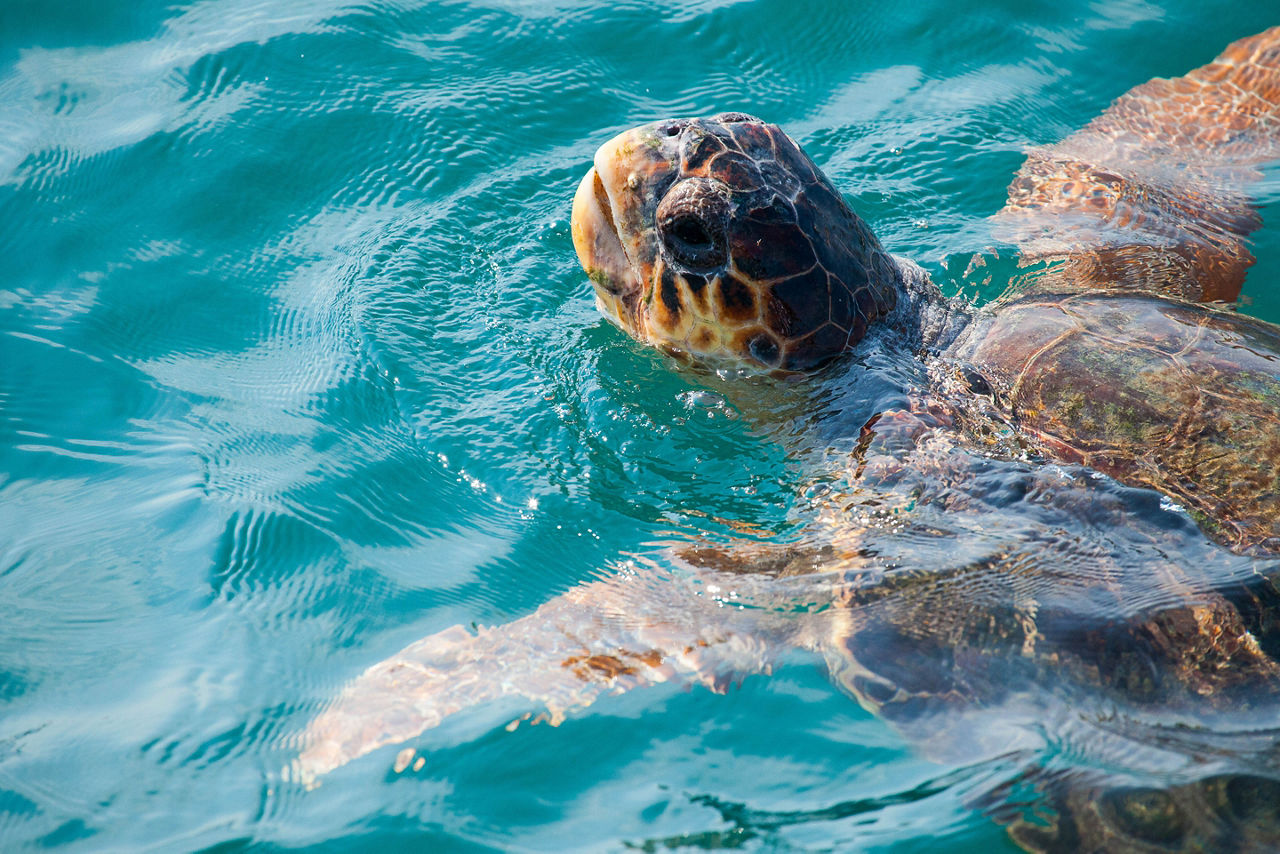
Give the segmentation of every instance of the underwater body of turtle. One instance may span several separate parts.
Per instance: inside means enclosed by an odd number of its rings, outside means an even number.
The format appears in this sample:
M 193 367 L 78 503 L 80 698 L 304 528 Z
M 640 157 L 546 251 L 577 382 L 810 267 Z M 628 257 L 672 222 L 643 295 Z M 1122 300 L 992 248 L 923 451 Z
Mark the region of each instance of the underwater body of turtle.
M 1280 156 L 1280 27 L 1231 45 L 1218 60 L 1175 81 L 1156 80 L 1132 90 L 1081 132 L 1029 155 L 997 220 L 1026 270 L 1009 293 L 982 310 L 942 297 L 918 266 L 891 256 L 783 131 L 742 114 L 660 122 L 630 131 L 602 146 L 574 201 L 574 241 L 604 314 L 636 338 L 719 370 L 706 381 L 732 395 L 744 412 L 785 413 L 806 429 L 782 431 L 794 455 L 820 471 L 804 534 L 791 544 L 715 543 L 684 545 L 660 568 L 633 561 L 612 577 L 582 585 L 506 627 L 439 632 L 367 670 L 309 727 L 296 774 L 308 781 L 378 747 L 410 739 L 462 709 L 512 696 L 537 705 L 553 721 L 603 695 L 673 679 L 721 688 L 747 673 L 764 672 L 789 648 L 820 654 L 837 684 L 931 755 L 963 760 L 1009 754 L 1022 768 L 977 799 L 1030 850 L 1271 850 L 1280 844 L 1280 637 L 1276 629 L 1280 543 L 1280 329 L 1208 304 L 1236 299 L 1251 259 L 1243 241 L 1261 223 L 1247 191 L 1260 166 Z M 1044 741 L 1068 745 L 1075 758 L 1048 765 L 1036 753 Z

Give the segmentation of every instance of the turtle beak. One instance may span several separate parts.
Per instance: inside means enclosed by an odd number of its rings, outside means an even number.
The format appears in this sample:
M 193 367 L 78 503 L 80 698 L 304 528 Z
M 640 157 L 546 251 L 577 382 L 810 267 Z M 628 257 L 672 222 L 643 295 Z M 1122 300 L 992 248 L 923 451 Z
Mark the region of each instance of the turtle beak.
M 622 298 L 625 293 L 638 291 L 638 282 L 624 251 L 613 215 L 613 206 L 597 168 L 591 168 L 581 181 L 574 198 L 571 222 L 571 228 L 574 245 L 582 266 L 593 283 L 600 309 L 609 319 L 625 328 L 622 315 Z
M 637 221 L 635 178 L 629 164 L 635 159 L 636 135 L 635 130 L 622 133 L 600 146 L 594 157 L 594 165 L 581 180 L 574 198 L 571 227 L 574 244 L 581 264 L 594 285 L 599 309 L 611 320 L 632 334 L 639 334 L 633 314 L 644 287 L 643 272 L 635 261 L 645 238 L 643 223 Z

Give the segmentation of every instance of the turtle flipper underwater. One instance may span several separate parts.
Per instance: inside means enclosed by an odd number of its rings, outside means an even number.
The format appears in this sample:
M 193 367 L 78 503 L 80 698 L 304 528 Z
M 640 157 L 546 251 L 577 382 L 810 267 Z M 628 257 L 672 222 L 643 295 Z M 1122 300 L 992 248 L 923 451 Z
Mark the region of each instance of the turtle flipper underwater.
M 1256 728 L 1277 709 L 1276 569 L 1260 559 L 1279 550 L 1280 330 L 1191 300 L 1230 299 L 1249 260 L 1243 240 L 1258 224 L 1246 192 L 1276 137 L 1279 29 L 1229 47 L 1225 58 L 1180 80 L 1140 86 L 1064 147 L 1033 152 L 999 218 L 1034 267 L 1021 287 L 982 310 L 943 298 L 920 267 L 890 256 L 817 168 L 780 129 L 741 114 L 654 123 L 603 145 L 574 202 L 574 240 L 604 314 L 638 340 L 697 361 L 767 373 L 815 370 L 849 349 L 855 354 L 811 382 L 849 384 L 840 419 L 812 418 L 827 448 L 832 427 L 861 412 L 840 453 L 824 455 L 843 483 L 804 511 L 813 516 L 802 542 L 786 546 L 687 547 L 653 558 L 660 564 L 581 585 L 520 620 L 473 634 L 454 628 L 418 642 L 357 678 L 308 728 L 296 772 L 308 781 L 378 747 L 407 740 L 464 709 L 506 699 L 558 716 L 609 693 L 670 681 L 711 685 L 766 669 L 789 648 L 823 656 L 836 683 L 932 754 L 1026 739 L 1037 726 L 1100 753 L 1099 766 L 1135 755 L 1132 788 L 1141 789 L 1143 768 L 1187 803 L 1207 803 L 1214 779 L 1243 779 L 1233 755 L 1190 771 L 1199 758 L 1169 745 L 1163 726 Z M 1021 844 L 1046 850 L 1064 843 L 1083 793 L 1109 785 L 1085 774 L 1064 774 L 1028 759 L 1028 780 L 1065 813 L 1054 832 L 1005 816 Z M 1101 848 L 1140 843 L 1141 822 L 1121 810 Z M 859 391 L 886 361 L 900 387 L 888 397 Z M 1182 814 L 1184 842 L 1214 839 L 1207 819 Z M 712 588 L 733 591 L 753 608 L 727 607 Z M 1174 785 L 1159 775 L 1180 760 L 1188 769 Z M 1189 168 L 1161 166 L 1162 145 Z M 1177 115 L 1185 134 L 1161 134 Z M 1274 761 L 1257 779 L 1275 779 Z
M 567 713 L 588 706 L 602 696 L 666 682 L 697 683 L 721 692 L 735 677 L 768 670 L 773 651 L 786 645 L 787 625 L 770 628 L 749 613 L 736 621 L 718 612 L 716 600 L 697 596 L 697 587 L 715 586 L 710 574 L 684 584 L 651 567 L 642 573 L 622 572 L 607 579 L 579 585 L 525 617 L 505 625 L 470 632 L 458 626 L 424 638 L 370 668 L 348 685 L 339 698 L 310 724 L 304 736 L 306 747 L 293 767 L 295 778 L 309 785 L 321 775 L 382 746 L 402 742 L 438 725 L 453 713 L 484 704 L 510 702 L 515 724 L 537 713 L 534 723 L 559 724 Z
M 1126 93 L 1090 124 L 1056 144 L 1034 149 L 1010 186 L 1007 206 L 996 216 L 999 237 L 1018 245 L 1023 262 L 1052 261 L 1057 286 L 1130 287 L 1195 301 L 1234 301 L 1239 295 L 1247 268 L 1255 261 L 1244 241 L 1262 223 L 1247 188 L 1262 176 L 1256 167 L 1280 157 L 1280 37 L 1275 28 L 1232 44 L 1215 61 L 1175 80 L 1155 79 Z

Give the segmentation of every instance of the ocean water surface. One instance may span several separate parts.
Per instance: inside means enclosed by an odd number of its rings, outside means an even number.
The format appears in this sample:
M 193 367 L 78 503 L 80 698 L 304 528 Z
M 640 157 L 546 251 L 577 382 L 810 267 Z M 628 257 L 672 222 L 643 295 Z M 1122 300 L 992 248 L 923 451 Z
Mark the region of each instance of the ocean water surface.
M 1197 0 L 1096 0 L 1092 2 L 642 2 L 227 0 L 179 3 L 10 0 L 0 5 L 0 683 L 0 848 L 290 850 L 667 850 L 1013 850 L 1002 828 L 973 803 L 1002 767 L 939 765 L 831 685 L 817 660 L 800 655 L 724 694 L 664 687 L 605 700 L 559 726 L 505 729 L 483 714 L 422 742 L 425 767 L 396 775 L 393 748 L 358 759 L 312 791 L 281 778 L 305 726 L 353 676 L 414 640 L 454 625 L 503 624 L 672 537 L 792 531 L 804 468 L 732 406 L 701 392 L 700 377 L 630 342 L 598 316 L 569 240 L 569 200 L 597 145 L 624 128 L 661 117 L 744 110 L 781 124 L 808 150 L 893 252 L 917 258 L 947 290 L 988 297 L 962 276 L 1028 147 L 1065 137 L 1133 85 L 1205 64 L 1227 43 L 1280 22 L 1280 4 Z M 1271 172 L 1259 187 L 1264 219 L 1242 310 L 1280 322 L 1280 189 Z

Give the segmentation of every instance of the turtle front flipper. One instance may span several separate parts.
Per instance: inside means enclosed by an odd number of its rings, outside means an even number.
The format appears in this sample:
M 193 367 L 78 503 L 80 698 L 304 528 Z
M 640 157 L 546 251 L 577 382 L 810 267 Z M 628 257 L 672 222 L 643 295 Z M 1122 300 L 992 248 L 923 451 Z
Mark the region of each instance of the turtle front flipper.
M 1245 272 L 1254 261 L 1244 239 L 1262 223 L 1247 188 L 1262 176 L 1257 167 L 1280 156 L 1280 26 L 1231 44 L 1215 61 L 1176 79 L 1154 79 L 1127 92 L 1089 125 L 1055 145 L 1033 149 L 1010 186 L 1007 205 L 995 217 L 998 238 L 1018 245 L 1024 264 L 1048 263 L 1016 284 L 1014 290 L 1047 285 L 1056 290 L 1133 289 L 1196 301 L 1234 301 L 1239 295 Z
M 344 688 L 339 697 L 311 722 L 302 736 L 303 749 L 289 775 L 310 787 L 318 777 L 379 748 L 411 739 L 463 710 L 505 700 L 514 702 L 515 714 L 559 724 L 567 712 L 584 708 L 603 696 L 670 681 L 724 690 L 733 680 L 769 669 L 771 649 L 784 638 L 786 627 L 767 627 L 767 613 L 725 605 L 724 598 L 750 581 L 727 576 L 721 589 L 716 572 L 681 576 L 651 567 L 642 573 L 626 573 L 575 587 L 520 620 L 470 633 L 459 625 L 426 637 L 367 669 Z

